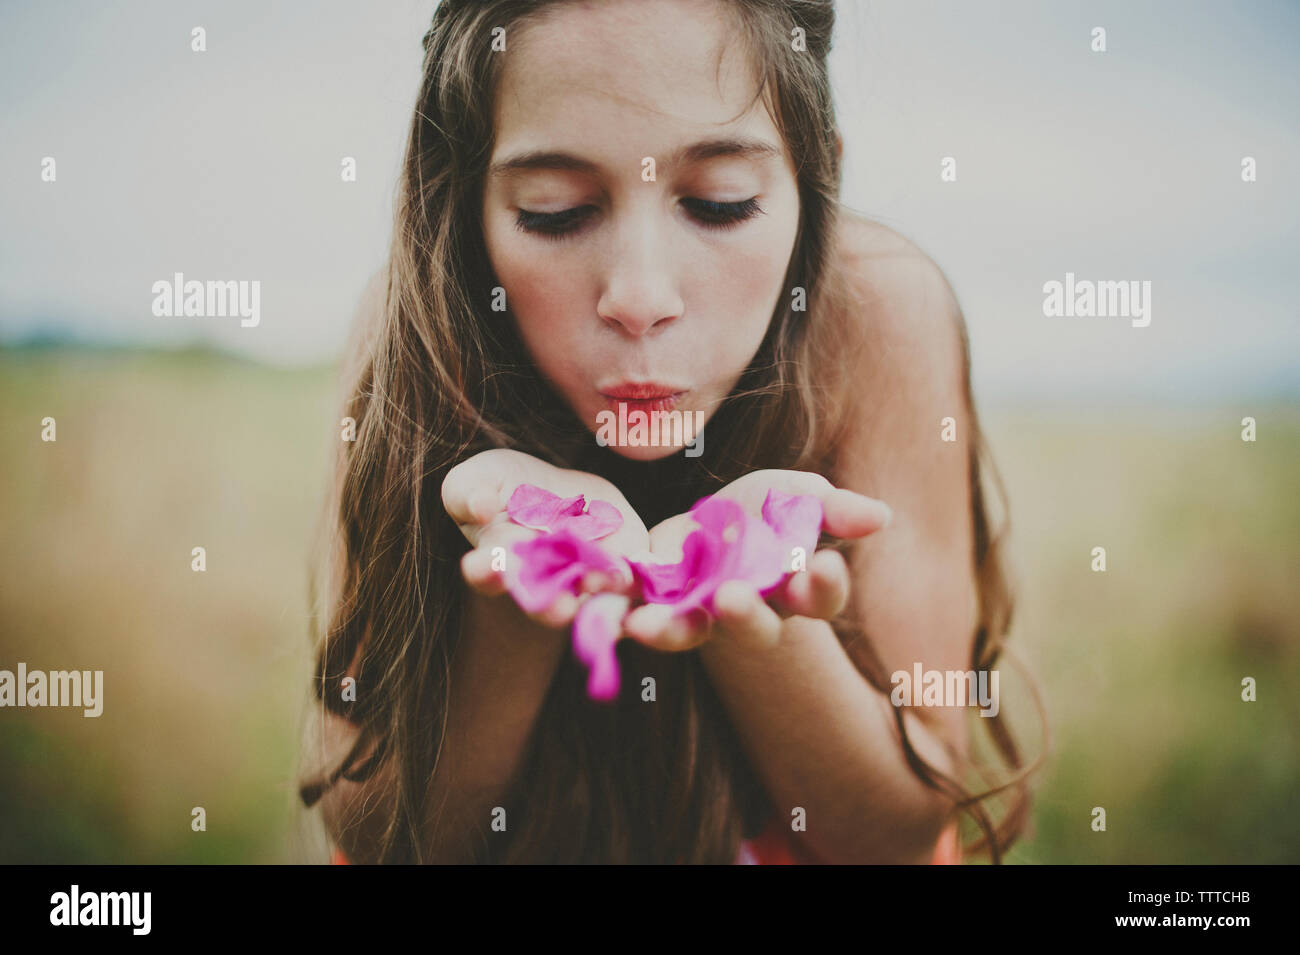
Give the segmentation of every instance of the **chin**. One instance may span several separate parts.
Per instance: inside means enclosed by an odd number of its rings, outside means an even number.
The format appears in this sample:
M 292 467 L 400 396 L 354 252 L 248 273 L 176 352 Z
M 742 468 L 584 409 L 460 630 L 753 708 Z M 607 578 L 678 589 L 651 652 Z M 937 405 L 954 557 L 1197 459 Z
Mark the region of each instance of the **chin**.
M 606 409 L 596 418 L 603 423 L 591 433 L 597 444 L 628 460 L 648 462 L 665 459 L 677 455 L 695 459 L 703 455 L 707 415 L 699 410 L 672 411 L 654 419 L 657 423 L 648 427 L 628 426 L 626 420 L 620 420 L 616 428 L 614 414 Z

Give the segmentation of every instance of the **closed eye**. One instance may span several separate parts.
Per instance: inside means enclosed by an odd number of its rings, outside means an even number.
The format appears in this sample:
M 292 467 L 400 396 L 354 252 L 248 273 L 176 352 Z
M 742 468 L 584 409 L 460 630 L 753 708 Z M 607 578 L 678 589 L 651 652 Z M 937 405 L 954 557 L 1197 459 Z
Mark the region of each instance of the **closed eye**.
M 516 226 L 519 230 L 551 239 L 560 239 L 575 234 L 588 213 L 594 207 L 584 206 L 550 214 L 530 212 L 522 209 L 518 210 Z
M 583 206 L 555 213 L 536 213 L 519 209 L 515 226 L 521 231 L 537 235 L 547 239 L 558 240 L 575 235 L 580 231 L 583 223 L 596 208 L 590 206 Z M 734 228 L 744 221 L 762 213 L 756 196 L 742 201 L 723 203 L 700 199 L 688 198 L 680 200 L 696 221 L 707 228 L 721 230 Z
M 723 229 L 733 228 L 741 222 L 762 213 L 756 196 L 739 202 L 721 203 L 698 199 L 683 199 L 683 204 L 695 211 L 695 217 L 707 226 Z

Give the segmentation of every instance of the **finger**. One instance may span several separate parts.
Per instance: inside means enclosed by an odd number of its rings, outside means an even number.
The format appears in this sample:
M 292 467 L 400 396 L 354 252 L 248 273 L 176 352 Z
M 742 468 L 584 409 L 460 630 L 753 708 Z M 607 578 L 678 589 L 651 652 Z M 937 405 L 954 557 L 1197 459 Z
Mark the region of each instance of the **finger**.
M 476 530 L 487 523 L 503 509 L 500 499 L 503 476 L 499 470 L 495 475 L 486 472 L 471 459 L 451 469 L 443 483 L 442 490 L 443 506 L 472 544 L 478 544 Z
M 711 638 L 715 632 L 713 620 L 703 608 L 697 608 L 687 613 L 674 615 L 662 635 L 664 649 L 674 652 L 682 652 L 696 648 Z
M 518 563 L 524 559 L 515 552 L 515 545 L 534 539 L 537 535 L 536 531 L 507 522 L 484 526 L 472 527 L 465 532 L 476 543 L 475 548 L 469 553 L 477 555 L 470 560 L 468 568 L 463 562 L 461 568 L 478 573 L 480 580 L 490 573 L 504 581 L 509 570 L 518 570 Z
M 781 619 L 776 613 L 759 595 L 753 585 L 746 582 L 733 580 L 725 582 L 714 593 L 713 604 L 719 626 L 730 635 L 751 646 L 762 648 L 774 646 L 780 639 Z
M 485 526 L 472 527 L 466 531 L 467 536 L 476 541 L 476 546 L 461 558 L 462 574 L 469 585 L 487 595 L 497 595 L 508 589 L 509 572 L 520 570 L 519 565 L 523 558 L 515 552 L 515 545 L 537 538 L 537 531 L 506 521 Z
M 631 612 L 624 620 L 624 631 L 627 636 L 652 648 L 667 652 L 679 652 L 691 649 L 707 640 L 710 634 L 710 622 L 706 613 L 698 610 L 688 614 L 679 614 L 668 604 L 646 604 Z
M 466 553 L 461 559 L 462 574 L 467 584 L 479 592 L 489 596 L 496 596 L 505 592 L 507 588 L 504 573 L 493 566 L 498 563 L 489 548 L 477 548 Z
M 580 592 L 594 594 L 610 588 L 617 582 L 610 580 L 608 575 L 599 571 L 589 571 L 583 575 L 580 584 Z
M 500 484 L 493 486 L 481 486 L 473 490 L 469 495 L 467 502 L 468 512 L 472 521 L 480 524 L 484 524 L 490 521 L 503 510 L 504 506 L 500 499 Z
M 580 604 L 580 598 L 568 592 L 561 592 L 547 608 L 535 614 L 527 614 L 535 621 L 551 628 L 562 628 L 571 624 Z
M 684 540 L 699 526 L 688 512 L 662 521 L 649 531 L 649 545 L 655 561 L 663 563 L 676 563 L 682 559 Z
M 743 476 L 717 492 L 720 496 L 731 497 L 747 505 L 756 514 L 770 489 L 776 488 L 787 494 L 816 496 L 821 502 L 823 509 L 823 530 L 832 535 L 843 538 L 860 538 L 883 528 L 890 522 L 891 510 L 885 502 L 844 488 L 836 488 L 823 476 L 814 472 L 778 470 L 759 470 Z
M 781 617 L 797 615 L 820 619 L 830 619 L 840 612 L 847 603 L 850 591 L 850 579 L 847 565 L 842 555 L 836 551 L 825 549 L 815 553 L 806 570 L 798 572 L 789 578 L 784 587 L 769 597 L 768 601 Z
M 823 506 L 823 531 L 834 536 L 847 539 L 863 537 L 882 529 L 891 522 L 892 512 L 887 503 L 847 489 L 835 488 L 820 495 Z
M 592 594 L 603 593 L 614 593 L 624 595 L 630 595 L 635 588 L 635 579 L 629 571 L 619 573 L 594 570 L 588 570 L 581 578 L 579 584 L 579 592 Z
M 636 641 L 652 646 L 658 643 L 662 634 L 670 622 L 673 615 L 672 608 L 667 605 L 658 603 L 649 603 L 632 610 L 625 618 L 623 625 L 625 634 Z

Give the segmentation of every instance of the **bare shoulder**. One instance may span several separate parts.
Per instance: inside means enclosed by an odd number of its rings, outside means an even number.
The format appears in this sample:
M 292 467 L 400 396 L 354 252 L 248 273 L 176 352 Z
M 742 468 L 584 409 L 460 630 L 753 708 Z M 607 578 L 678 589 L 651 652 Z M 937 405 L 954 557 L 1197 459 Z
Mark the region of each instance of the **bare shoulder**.
M 954 344 L 964 345 L 964 323 L 956 297 L 946 276 L 930 255 L 894 229 L 852 211 L 841 208 L 832 263 L 842 271 L 853 308 L 860 320 L 849 325 L 862 331 L 874 345 L 926 347 L 950 352 Z
M 967 370 L 966 324 L 951 284 L 933 258 L 895 229 L 842 208 L 830 264 L 842 273 L 850 315 L 843 327 L 854 337 L 869 368 L 863 368 L 860 381 L 875 382 L 868 400 L 884 399 L 881 390 L 897 397 L 898 391 L 943 391 L 950 395 L 965 393 Z

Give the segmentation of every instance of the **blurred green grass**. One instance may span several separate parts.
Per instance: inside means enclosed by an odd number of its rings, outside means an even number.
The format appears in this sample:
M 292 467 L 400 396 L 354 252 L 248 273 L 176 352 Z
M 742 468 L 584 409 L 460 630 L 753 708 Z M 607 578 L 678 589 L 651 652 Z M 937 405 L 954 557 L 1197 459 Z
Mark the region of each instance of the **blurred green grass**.
M 0 479 L 4 548 L 0 580 L 0 667 L 103 669 L 104 713 L 95 719 L 64 709 L 0 710 L 0 861 L 93 862 L 285 862 L 295 857 L 294 771 L 309 662 L 306 577 L 311 533 L 327 470 L 335 369 L 276 370 L 201 350 L 167 354 L 42 349 L 0 352 L 0 393 L 7 464 Z M 40 420 L 48 414 L 57 421 L 57 442 L 40 442 Z M 207 832 L 191 832 L 191 808 L 206 809 Z M 206 573 L 190 570 L 194 546 L 206 547 Z
M 94 720 L 64 709 L 0 710 L 0 862 L 277 862 L 324 859 L 295 806 L 295 772 L 309 658 L 306 579 L 311 530 L 326 480 L 333 431 L 335 368 L 273 369 L 207 352 L 100 352 L 53 348 L 0 351 L 0 430 L 6 461 L 0 473 L 0 667 L 104 669 L 104 715 Z M 981 416 L 1009 495 L 1016 615 L 1010 644 L 1028 663 L 1044 696 L 1052 738 L 1046 766 L 1037 776 L 1032 832 L 1009 855 L 1012 862 L 1231 863 L 1300 861 L 1300 728 L 1300 509 L 1294 469 L 1300 457 L 1300 406 L 1101 410 L 980 406 Z M 1003 662 L 1002 703 L 1029 755 L 1037 754 L 1040 726 L 1024 681 Z M 1242 443 L 1239 422 L 1248 413 L 1259 420 L 1259 441 Z M 49 414 L 59 422 L 57 443 L 40 442 L 40 420 Z M 1107 547 L 1107 573 L 1090 570 L 1092 547 Z M 1242 677 L 1258 680 L 1258 702 L 1240 701 Z M 207 573 L 190 571 L 190 550 L 207 548 Z M 207 809 L 207 832 L 189 829 L 193 806 Z M 1107 809 L 1107 832 L 1090 830 L 1093 806 Z
M 1300 407 L 1245 403 L 1177 410 L 1134 407 L 1081 410 L 1063 407 L 981 409 L 986 431 L 1007 487 L 1017 604 L 1010 645 L 1027 660 L 1044 695 L 1051 738 L 1047 766 L 1039 773 L 1032 834 L 1015 847 L 1009 861 L 1047 863 L 1193 864 L 1300 862 L 1300 591 L 1300 503 L 1295 468 L 1300 459 Z M 1023 681 L 1003 663 L 1003 708 L 1012 707 L 1019 738 L 1032 755 L 1038 753 L 1041 727 Z M 1247 415 L 1257 419 L 1257 442 L 1242 442 L 1240 421 Z M 1092 548 L 1106 547 L 1107 572 L 1092 571 Z M 1257 702 L 1242 702 L 1242 678 L 1256 679 Z M 1106 832 L 1092 831 L 1092 809 L 1106 809 Z

